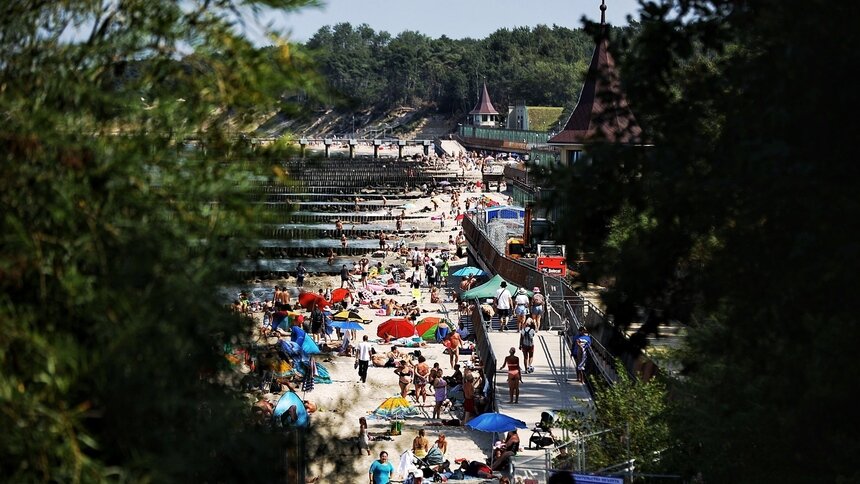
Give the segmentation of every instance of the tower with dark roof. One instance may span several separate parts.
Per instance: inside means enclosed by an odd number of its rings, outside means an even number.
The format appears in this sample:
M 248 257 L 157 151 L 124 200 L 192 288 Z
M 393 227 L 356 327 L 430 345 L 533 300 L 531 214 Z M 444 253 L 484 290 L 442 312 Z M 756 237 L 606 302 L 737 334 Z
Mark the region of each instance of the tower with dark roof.
M 601 32 L 597 42 L 578 102 L 562 131 L 549 139 L 548 144 L 560 147 L 562 164 L 571 164 L 577 161 L 588 143 L 602 142 L 637 145 L 641 143 L 641 129 L 636 120 L 621 89 L 620 82 L 614 60 L 608 49 L 608 28 L 605 22 L 606 5 L 602 2 L 601 7 Z
M 492 127 L 496 127 L 499 114 L 492 104 L 487 88 L 486 83 L 484 83 L 480 98 L 476 106 L 469 114 L 471 124 L 477 126 Z

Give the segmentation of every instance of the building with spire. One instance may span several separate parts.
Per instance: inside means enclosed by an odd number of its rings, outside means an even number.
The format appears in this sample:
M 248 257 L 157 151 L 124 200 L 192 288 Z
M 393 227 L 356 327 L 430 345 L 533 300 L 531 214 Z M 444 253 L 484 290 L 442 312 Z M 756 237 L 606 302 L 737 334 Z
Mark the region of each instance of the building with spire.
M 557 147 L 560 153 L 559 159 L 562 164 L 570 165 L 579 160 L 588 143 L 641 144 L 642 131 L 635 118 L 621 89 L 620 82 L 614 60 L 608 49 L 608 28 L 605 22 L 606 5 L 603 1 L 600 6 L 601 14 L 601 33 L 598 39 L 578 102 L 563 130 L 548 140 L 549 145 Z
M 488 127 L 496 127 L 498 123 L 499 112 L 495 108 L 492 103 L 487 88 L 486 83 L 484 83 L 480 97 L 477 104 L 473 110 L 469 112 L 470 124 L 475 126 Z

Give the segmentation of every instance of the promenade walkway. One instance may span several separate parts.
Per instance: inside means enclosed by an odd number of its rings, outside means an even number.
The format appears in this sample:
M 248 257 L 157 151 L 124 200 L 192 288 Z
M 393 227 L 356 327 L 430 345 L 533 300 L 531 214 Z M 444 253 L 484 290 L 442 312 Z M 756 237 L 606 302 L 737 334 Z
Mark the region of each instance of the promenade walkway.
M 506 370 L 498 371 L 496 375 L 496 399 L 499 412 L 524 421 L 531 429 L 538 422 L 543 411 L 554 411 L 565 410 L 586 412 L 590 395 L 585 386 L 576 381 L 575 364 L 569 356 L 563 356 L 561 337 L 554 331 L 541 331 L 535 336 L 534 373 L 523 374 L 523 381 L 520 386 L 519 403 L 510 405 Z M 519 349 L 519 334 L 515 331 L 500 332 L 492 330 L 489 334 L 489 341 L 498 362 L 497 369 L 502 366 L 502 362 L 509 353 L 510 348 L 516 348 L 522 366 L 524 357 Z M 528 441 L 531 434 L 531 430 L 520 430 L 521 448 L 515 462 L 521 462 L 544 456 L 544 449 L 528 449 Z M 561 434 L 557 431 L 553 431 L 556 436 Z

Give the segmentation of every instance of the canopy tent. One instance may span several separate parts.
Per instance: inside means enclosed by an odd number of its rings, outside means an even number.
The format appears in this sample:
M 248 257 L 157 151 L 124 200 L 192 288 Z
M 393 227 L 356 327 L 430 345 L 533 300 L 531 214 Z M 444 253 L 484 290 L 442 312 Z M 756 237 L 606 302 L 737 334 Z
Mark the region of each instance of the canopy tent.
M 481 285 L 471 289 L 465 292 L 461 295 L 461 299 L 480 299 L 493 298 L 500 287 L 502 281 L 507 282 L 507 288 L 511 295 L 515 297 L 518 287 L 508 281 L 505 281 L 501 276 L 497 274 L 487 282 Z M 526 290 L 529 297 L 533 296 L 533 292 Z

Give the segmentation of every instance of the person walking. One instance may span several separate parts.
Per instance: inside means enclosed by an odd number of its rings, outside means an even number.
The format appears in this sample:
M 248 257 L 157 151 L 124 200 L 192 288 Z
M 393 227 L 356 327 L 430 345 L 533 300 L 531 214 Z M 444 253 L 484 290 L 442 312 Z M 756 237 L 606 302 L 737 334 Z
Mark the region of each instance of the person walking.
M 358 346 L 358 350 L 356 354 L 356 367 L 358 370 L 358 374 L 362 383 L 366 383 L 367 373 L 372 354 L 372 345 L 369 341 L 368 336 L 364 334 L 362 342 Z
M 440 285 L 444 286 L 447 285 L 447 279 L 449 275 L 449 264 L 447 259 L 444 259 L 442 267 L 440 271 Z
M 521 287 L 517 291 L 517 295 L 515 299 L 515 307 L 514 311 L 517 319 L 517 330 L 521 332 L 525 325 L 525 320 L 529 313 L 529 309 L 530 301 L 525 289 Z
M 324 315 L 318 305 L 314 304 L 311 314 L 310 321 L 311 319 L 311 337 L 315 342 L 319 343 L 324 332 Z
M 535 370 L 532 365 L 534 352 L 534 341 L 535 333 L 533 320 L 529 317 L 524 327 L 520 332 L 519 347 L 523 354 L 523 361 L 526 373 L 531 373 Z
M 341 281 L 341 286 L 339 287 L 343 288 L 346 284 L 347 288 L 349 286 L 350 274 L 348 269 L 346 265 L 344 264 L 343 263 L 342 268 L 340 273 Z
M 534 328 L 535 332 L 540 331 L 540 325 L 545 306 L 545 297 L 540 291 L 540 287 L 534 287 L 533 292 L 534 294 L 531 301 L 532 305 L 531 314 L 534 321 Z
M 359 417 L 359 428 L 358 443 L 359 455 L 361 455 L 362 451 L 366 451 L 367 455 L 371 454 L 369 447 L 370 439 L 371 441 L 368 431 L 368 426 L 365 417 Z
M 519 393 L 519 386 L 522 381 L 521 369 L 519 363 L 519 359 L 516 355 L 516 349 L 512 347 L 509 351 L 509 355 L 503 360 L 503 364 L 499 370 L 504 370 L 507 366 L 509 393 L 509 403 L 513 404 L 518 403 Z
M 394 469 L 392 464 L 388 460 L 388 452 L 382 451 L 379 455 L 379 459 L 374 461 L 371 465 L 369 471 L 369 478 L 370 484 L 388 484 L 391 480 Z
M 449 354 L 449 363 L 452 369 L 456 366 L 459 360 L 459 352 L 463 342 L 461 335 L 455 331 L 448 336 L 447 343 L 447 347 Z
M 511 314 L 512 297 L 508 290 L 506 281 L 502 281 L 495 295 L 495 304 L 498 312 L 500 323 L 500 331 L 504 331 L 507 330 L 507 324 Z
M 304 266 L 303 262 L 299 262 L 296 271 L 296 285 L 298 288 L 302 288 L 304 283 L 305 277 L 307 273 L 307 269 Z

